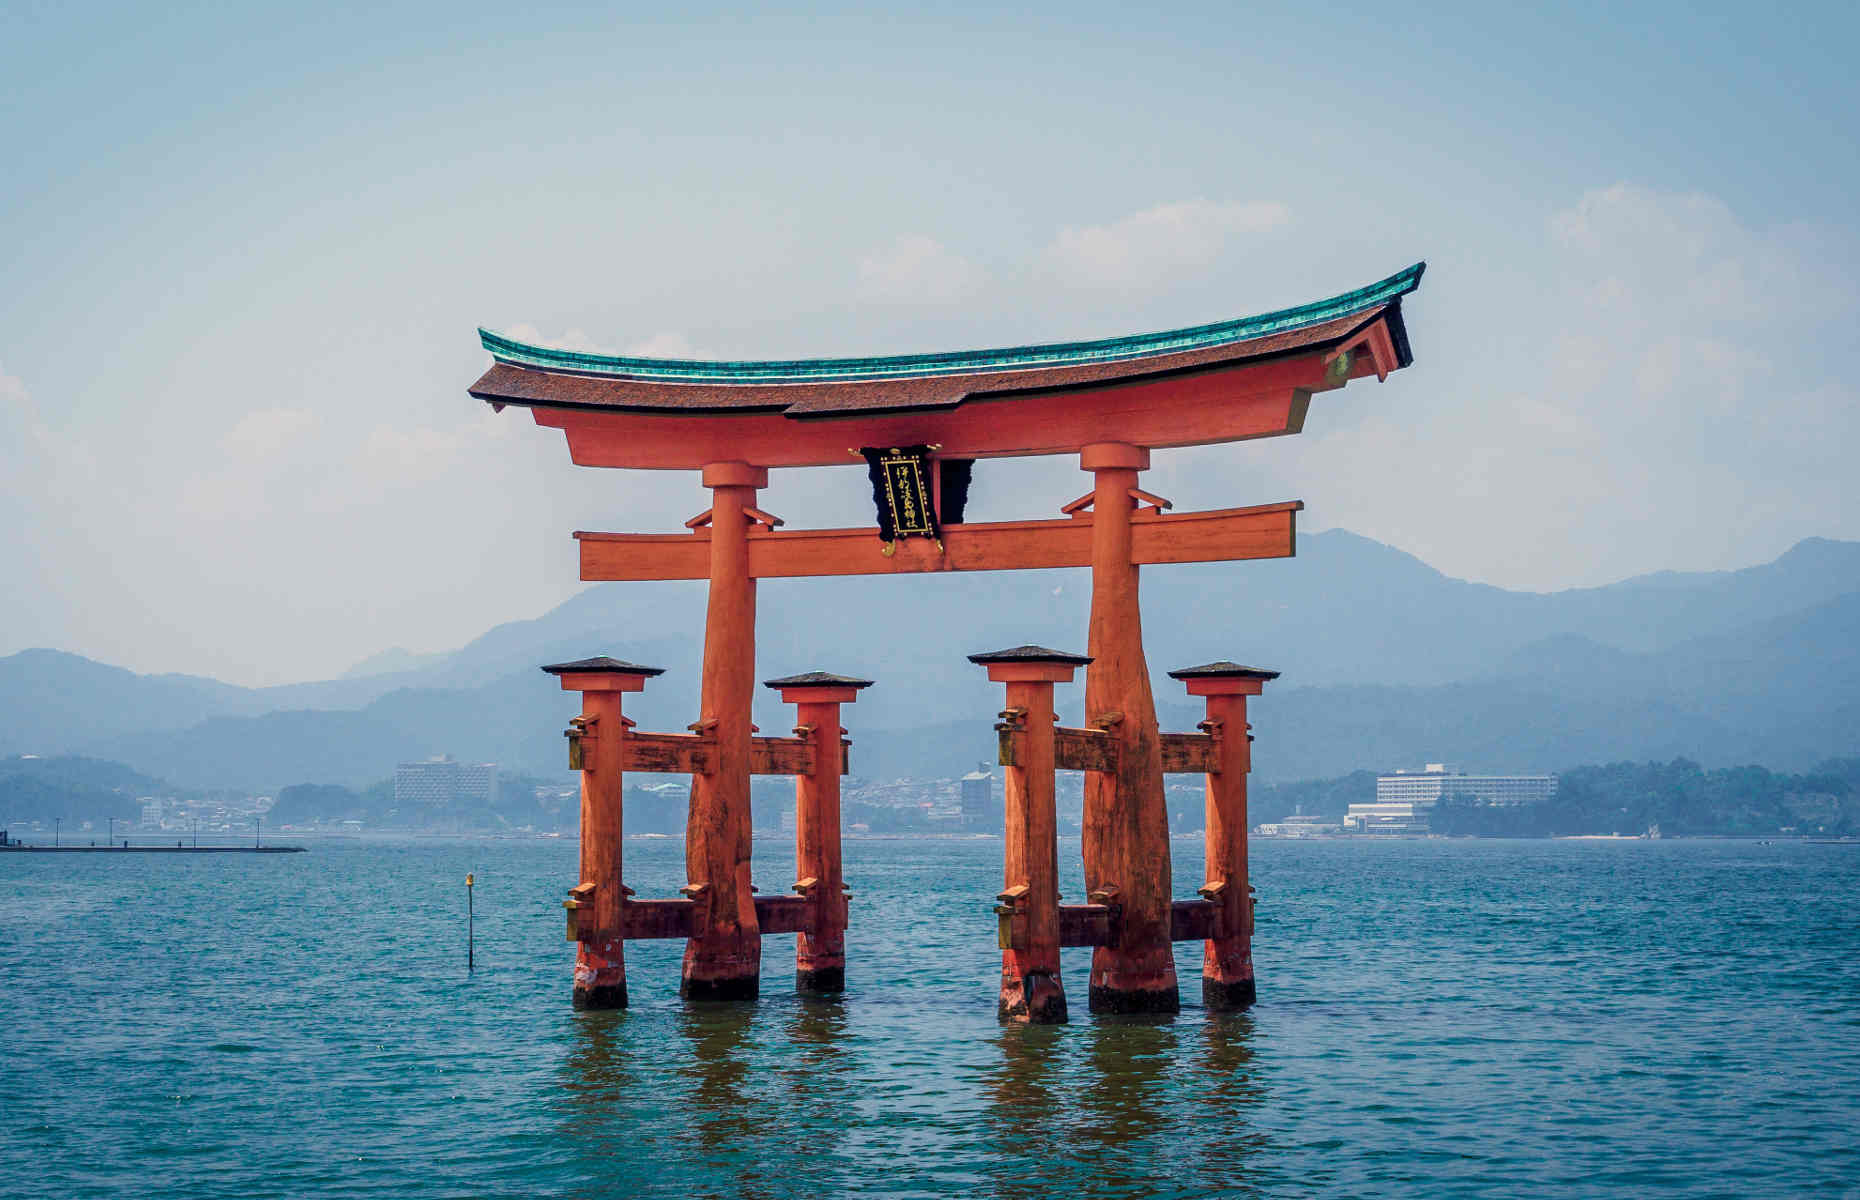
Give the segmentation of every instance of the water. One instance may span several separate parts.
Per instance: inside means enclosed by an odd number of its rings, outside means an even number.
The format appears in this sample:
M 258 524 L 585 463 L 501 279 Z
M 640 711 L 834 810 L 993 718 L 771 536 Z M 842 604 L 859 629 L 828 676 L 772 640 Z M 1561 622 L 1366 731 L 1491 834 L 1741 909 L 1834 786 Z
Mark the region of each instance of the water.
M 572 842 L 321 841 L 300 856 L 0 856 L 0 1195 L 13 1196 L 1079 1196 L 1860 1195 L 1860 921 L 1860 847 L 1706 842 L 1256 842 L 1261 1004 L 1239 1017 L 1199 1009 L 1198 946 L 1178 946 L 1185 1008 L 1174 1020 L 1090 1018 L 1084 1006 L 1085 952 L 1066 952 L 1073 1024 L 1057 1029 L 1001 1028 L 993 1013 L 999 842 L 861 841 L 846 845 L 855 896 L 845 1002 L 803 1002 L 791 996 L 792 937 L 768 938 L 761 1004 L 689 1008 L 676 997 L 678 943 L 636 943 L 628 952 L 634 1008 L 623 1014 L 572 1013 L 559 898 L 574 879 Z M 677 843 L 633 841 L 627 878 L 644 895 L 668 895 L 684 877 Z M 758 842 L 759 885 L 777 892 L 788 882 L 788 847 Z M 466 978 L 463 877 L 476 872 L 477 972 Z M 1178 894 L 1189 894 L 1200 848 L 1178 842 Z M 1067 897 L 1083 896 L 1073 841 L 1062 846 Z

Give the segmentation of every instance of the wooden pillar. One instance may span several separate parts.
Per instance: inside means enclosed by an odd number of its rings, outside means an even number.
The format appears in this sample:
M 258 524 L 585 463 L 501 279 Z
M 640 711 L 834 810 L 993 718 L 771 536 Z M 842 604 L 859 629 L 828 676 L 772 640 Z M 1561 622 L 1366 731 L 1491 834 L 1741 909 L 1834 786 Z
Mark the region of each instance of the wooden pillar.
M 1088 652 L 1092 660 L 1086 679 L 1086 723 L 1108 729 L 1117 746 L 1117 770 L 1086 774 L 1082 842 L 1087 892 L 1115 892 L 1123 909 L 1120 944 L 1094 948 L 1088 1003 L 1092 1012 L 1175 1012 L 1180 1007 L 1171 940 L 1172 876 L 1158 724 L 1143 647 L 1139 603 L 1139 569 L 1132 561 L 1131 517 L 1138 471 L 1149 467 L 1149 451 L 1122 443 L 1093 443 L 1081 449 L 1081 468 L 1093 473 L 1092 592 Z
M 681 994 L 690 999 L 741 1000 L 757 997 L 761 945 L 751 879 L 750 749 L 755 647 L 755 582 L 748 572 L 747 534 L 757 489 L 767 485 L 767 471 L 737 461 L 707 464 L 701 479 L 713 492 L 710 528 L 710 576 L 701 689 L 701 715 L 696 727 L 716 739 L 711 772 L 694 774 L 686 837 L 687 891 L 700 908 L 699 933 L 688 941 L 681 972 Z
M 571 767 L 578 767 L 581 777 L 578 886 L 571 891 L 570 910 L 575 920 L 577 947 L 572 1000 L 576 1009 L 624 1009 L 628 1002 L 624 960 L 624 911 L 626 891 L 622 876 L 623 826 L 623 743 L 628 731 L 622 707 L 622 693 L 643 690 L 645 680 L 663 671 L 606 657 L 549 665 L 541 669 L 560 678 L 563 689 L 582 692 L 583 709 L 569 729 Z
M 809 994 L 838 994 L 845 986 L 845 932 L 850 914 L 842 866 L 840 792 L 845 759 L 839 705 L 856 701 L 858 692 L 873 682 L 816 671 L 807 674 L 766 681 L 765 686 L 779 690 L 783 702 L 797 705 L 796 736 L 809 740 L 814 749 L 814 771 L 796 776 L 796 891 L 812 903 L 809 927 L 798 934 L 796 949 L 796 991 Z
M 1263 684 L 1279 674 L 1224 661 L 1171 672 L 1171 677 L 1185 682 L 1189 695 L 1206 697 L 1206 719 L 1203 724 L 1215 742 L 1215 769 L 1206 775 L 1205 882 L 1200 893 L 1221 908 L 1216 937 L 1204 942 L 1203 1003 L 1209 1010 L 1236 1011 L 1250 1006 L 1257 997 L 1251 950 L 1253 912 L 1248 867 L 1247 775 L 1250 771 L 1250 727 L 1247 720 L 1246 696 L 1262 694 Z
M 1065 1023 L 1068 1013 L 1061 975 L 1055 781 L 1054 683 L 1071 681 L 1077 668 L 1091 659 L 1031 645 L 1009 650 L 970 656 L 971 661 L 986 666 L 991 680 L 1006 684 L 1006 708 L 1002 715 L 1000 761 L 1004 768 L 1004 888 L 995 912 L 1000 915 L 1002 962 L 998 1009 L 999 1018 L 1041 1024 Z

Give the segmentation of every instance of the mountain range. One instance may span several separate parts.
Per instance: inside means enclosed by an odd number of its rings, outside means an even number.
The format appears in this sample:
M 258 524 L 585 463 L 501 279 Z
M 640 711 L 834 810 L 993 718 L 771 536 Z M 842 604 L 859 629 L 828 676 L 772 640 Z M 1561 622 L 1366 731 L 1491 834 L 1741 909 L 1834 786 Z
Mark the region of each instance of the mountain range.
M 1224 657 L 1285 672 L 1252 707 L 1259 777 L 1283 781 L 1447 760 L 1482 769 L 1554 769 L 1579 762 L 1686 756 L 1708 765 L 1750 761 L 1792 770 L 1860 747 L 1860 544 L 1811 537 L 1771 562 L 1736 571 L 1650 574 L 1607 586 L 1548 593 L 1517 592 L 1451 578 L 1406 553 L 1342 530 L 1304 536 L 1294 560 L 1154 568 L 1144 574 L 1143 621 L 1164 725 L 1191 730 L 1199 714 L 1165 670 Z M 187 675 L 142 675 L 56 650 L 28 650 L 0 660 L 0 754 L 80 754 L 109 759 L 183 786 L 273 788 L 299 781 L 364 785 L 391 773 L 395 762 L 443 752 L 553 777 L 566 774 L 561 730 L 578 704 L 537 666 L 603 652 L 668 668 L 627 706 L 642 728 L 681 730 L 695 716 L 704 600 L 701 583 L 594 584 L 541 617 L 502 624 L 449 654 L 386 651 L 322 681 L 255 689 Z M 759 671 L 764 677 L 820 668 L 877 680 L 846 713 L 857 775 L 950 775 L 993 753 L 991 725 L 1000 695 L 966 654 L 1030 641 L 1083 651 L 1090 586 L 1082 571 L 767 581 L 758 594 Z M 764 730 L 785 730 L 793 717 L 765 693 L 755 715 Z M 1078 721 L 1082 687 L 1060 688 L 1061 719 Z

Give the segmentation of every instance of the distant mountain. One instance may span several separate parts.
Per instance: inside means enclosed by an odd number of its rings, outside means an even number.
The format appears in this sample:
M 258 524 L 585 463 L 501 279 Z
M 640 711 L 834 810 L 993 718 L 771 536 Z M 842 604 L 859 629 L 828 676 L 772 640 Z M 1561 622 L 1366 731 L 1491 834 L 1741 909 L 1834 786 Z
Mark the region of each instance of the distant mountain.
M 370 656 L 341 674 L 341 678 L 346 680 L 368 678 L 376 676 L 411 672 L 436 663 L 447 656 L 442 653 L 417 654 L 400 647 L 395 647 Z
M 1477 765 L 1518 766 L 1687 754 L 1703 762 L 1760 761 L 1788 768 L 1853 747 L 1855 593 L 1860 593 L 1860 544 L 1809 538 L 1772 563 L 1731 572 L 1653 574 L 1603 587 L 1538 595 L 1451 579 L 1408 554 L 1340 530 L 1304 537 L 1295 560 L 1157 568 L 1144 573 L 1144 627 L 1158 700 L 1178 728 L 1192 728 L 1195 712 L 1165 670 L 1218 657 L 1254 662 L 1286 673 L 1256 707 L 1261 777 L 1287 779 L 1448 757 Z M 29 651 L 0 660 L 0 753 L 81 751 L 112 756 L 183 784 L 269 786 L 309 779 L 360 786 L 380 778 L 396 760 L 445 751 L 553 776 L 562 770 L 561 729 L 575 702 L 535 669 L 542 663 L 605 651 L 668 668 L 627 706 L 644 727 L 680 730 L 696 713 L 704 589 L 701 583 L 596 584 L 538 618 L 502 624 L 454 652 L 429 657 L 389 651 L 332 680 L 253 690 L 186 676 L 141 676 L 55 651 Z M 941 773 L 991 751 L 988 729 L 1000 695 L 965 654 L 1030 640 L 1083 650 L 1089 593 L 1081 570 L 769 581 L 758 590 L 759 672 L 765 676 L 823 667 L 878 680 L 845 715 L 858 740 L 854 765 L 878 773 Z M 755 717 L 765 730 L 784 730 L 792 713 L 762 692 Z

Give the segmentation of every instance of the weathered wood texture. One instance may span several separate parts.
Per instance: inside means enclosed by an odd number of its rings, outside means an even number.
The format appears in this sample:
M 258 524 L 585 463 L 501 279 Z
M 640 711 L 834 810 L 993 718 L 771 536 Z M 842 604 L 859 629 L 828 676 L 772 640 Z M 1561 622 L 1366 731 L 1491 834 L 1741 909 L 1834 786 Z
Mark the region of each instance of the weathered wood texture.
M 1214 741 L 1210 735 L 1203 733 L 1160 733 L 1160 740 L 1163 773 L 1195 774 L 1204 773 L 1218 773 L 1221 767 L 1216 755 Z
M 1219 935 L 1210 938 L 1204 947 L 1203 1006 L 1217 1010 L 1239 1010 L 1253 1003 L 1256 995 L 1255 970 L 1251 954 L 1253 916 L 1249 872 L 1247 776 L 1250 769 L 1250 744 L 1246 694 L 1208 694 L 1206 698 L 1207 724 L 1217 731 L 1218 771 L 1211 770 L 1206 778 L 1204 867 L 1207 884 L 1222 912 Z
M 1116 910 L 1105 904 L 1085 904 L 1081 905 L 1061 905 L 1058 910 L 1059 918 L 1060 943 L 1062 947 L 1107 946 L 1115 944 L 1117 933 Z
M 1055 761 L 1058 769 L 1066 770 L 1110 772 L 1116 769 L 1118 745 L 1112 734 L 1100 729 L 1080 729 L 1061 727 L 1055 730 Z
M 796 773 L 796 873 L 800 880 L 813 880 L 804 893 L 791 902 L 805 907 L 804 925 L 796 925 L 796 988 L 803 993 L 832 994 L 844 990 L 845 966 L 845 936 L 850 910 L 842 880 L 840 784 L 845 767 L 839 702 L 802 700 L 797 703 L 797 727 L 810 756 L 808 770 Z
M 622 762 L 625 770 L 649 773 L 709 773 L 715 769 L 716 741 L 710 735 L 649 733 L 633 731 L 622 742 Z M 791 737 L 751 737 L 748 751 L 749 774 L 755 775 L 795 776 L 814 773 L 817 751 L 809 741 Z
M 1088 1003 L 1094 1012 L 1176 1012 L 1180 1006 L 1169 930 L 1172 881 L 1159 732 L 1142 640 L 1138 558 L 1133 552 L 1135 526 L 1142 520 L 1131 513 L 1139 466 L 1147 465 L 1148 452 L 1127 444 L 1087 446 L 1081 454 L 1081 466 L 1093 472 L 1092 587 L 1085 703 L 1087 722 L 1098 725 L 1111 714 L 1121 715 L 1110 728 L 1118 744 L 1114 770 L 1085 774 L 1082 844 L 1087 892 L 1115 892 L 1123 909 L 1119 944 L 1094 948 Z
M 949 457 L 978 458 L 1071 453 L 1093 442 L 1116 440 L 1153 448 L 1220 443 L 1301 432 L 1311 396 L 1343 385 L 1346 379 L 1333 377 L 1321 351 L 1208 370 L 1035 396 L 974 397 L 948 410 L 866 414 L 802 421 L 780 413 L 688 413 L 556 408 L 532 408 L 537 425 L 564 429 L 572 461 L 578 465 L 688 470 L 711 462 L 740 458 L 768 467 L 821 466 L 847 462 L 846 447 L 938 444 Z M 1346 374 L 1351 377 L 1374 371 L 1368 354 Z
M 882 545 L 872 527 L 814 530 L 754 530 L 746 533 L 749 574 L 755 578 L 804 577 L 1091 566 L 1094 516 L 1081 515 L 1061 519 L 951 525 L 943 529 L 944 553 L 930 539 L 900 538 L 891 557 L 882 554 Z M 1303 502 L 1286 503 L 1202 512 L 1130 514 L 1126 560 L 1137 565 L 1292 557 L 1295 553 L 1295 520 Z M 708 578 L 709 570 L 714 525 L 683 534 L 631 534 L 578 531 L 582 580 L 630 581 Z
M 706 886 L 696 899 L 707 911 L 698 931 L 688 940 L 681 973 L 681 994 L 692 999 L 743 1000 L 758 995 L 761 946 L 750 878 L 752 835 L 750 803 L 751 709 L 755 685 L 755 636 L 756 583 L 748 568 L 746 509 L 755 507 L 757 471 L 740 463 L 724 462 L 706 466 L 706 483 L 713 488 L 712 521 L 708 538 L 709 588 L 701 688 L 701 719 L 716 744 L 712 771 L 694 774 L 686 837 L 687 879 Z
M 649 773 L 708 773 L 714 769 L 716 746 L 713 738 L 692 734 L 643 733 L 632 730 L 621 742 L 622 760 L 626 770 Z
M 579 884 L 595 884 L 591 905 L 576 912 L 578 929 L 585 931 L 578 939 L 571 1003 L 582 1009 L 623 1008 L 628 1004 L 621 913 L 623 894 L 623 769 L 619 755 L 602 756 L 599 749 L 625 737 L 621 691 L 594 690 L 583 693 L 584 744 L 591 741 L 595 750 L 580 773 Z
M 1212 939 L 1221 934 L 1221 906 L 1206 900 L 1176 900 L 1171 903 L 1170 940 L 1175 941 L 1192 941 Z
M 811 933 L 817 925 L 814 919 L 815 907 L 813 902 L 800 896 L 757 896 L 754 902 L 761 934 Z
M 1004 900 L 1000 908 L 1010 927 L 1009 945 L 1003 947 L 998 1012 L 1002 1019 L 1044 1024 L 1064 1023 L 1068 1016 L 1060 973 L 1054 734 L 1053 683 L 1049 680 L 1008 681 L 1006 689 L 1007 711 L 1019 713 L 1005 722 L 1018 726 L 1015 763 L 1004 768 Z
M 689 899 L 628 899 L 623 907 L 623 934 L 627 940 L 686 939 L 697 936 L 703 912 L 697 903 Z

